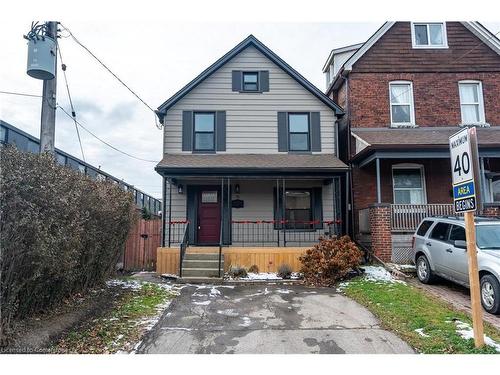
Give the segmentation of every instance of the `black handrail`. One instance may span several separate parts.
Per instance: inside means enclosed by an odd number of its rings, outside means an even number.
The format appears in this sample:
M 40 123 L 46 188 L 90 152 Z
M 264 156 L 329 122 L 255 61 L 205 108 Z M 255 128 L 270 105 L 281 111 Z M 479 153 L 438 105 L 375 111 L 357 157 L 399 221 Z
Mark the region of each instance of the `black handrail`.
M 218 277 L 221 278 L 221 266 L 222 248 L 222 242 L 223 240 L 222 235 L 223 231 L 222 224 L 220 228 L 219 245 L 219 249 L 218 266 Z
M 179 271 L 179 277 L 182 278 L 182 268 L 184 256 L 189 243 L 189 222 L 187 222 L 185 228 L 183 239 L 181 244 L 180 245 L 180 252 Z

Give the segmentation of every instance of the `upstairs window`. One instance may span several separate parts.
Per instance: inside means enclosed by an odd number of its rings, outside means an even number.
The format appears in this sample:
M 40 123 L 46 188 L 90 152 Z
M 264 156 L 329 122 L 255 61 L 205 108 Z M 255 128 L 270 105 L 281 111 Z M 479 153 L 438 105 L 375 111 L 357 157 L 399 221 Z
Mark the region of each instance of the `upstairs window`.
M 259 87 L 258 78 L 259 75 L 258 72 L 243 72 L 243 91 L 258 91 Z
M 390 82 L 390 104 L 391 124 L 396 125 L 411 125 L 415 124 L 414 115 L 413 92 L 413 87 L 411 82 L 400 81 Z
M 484 107 L 481 82 L 477 81 L 461 81 L 459 84 L 459 90 L 461 110 L 461 118 L 463 124 L 474 124 L 485 123 Z
M 446 26 L 445 23 L 412 23 L 412 40 L 413 48 L 447 48 Z
M 215 151 L 215 113 L 194 113 L 194 150 L 199 151 Z
M 309 118 L 309 114 L 305 113 L 288 113 L 289 133 L 289 151 L 310 151 L 310 133 Z

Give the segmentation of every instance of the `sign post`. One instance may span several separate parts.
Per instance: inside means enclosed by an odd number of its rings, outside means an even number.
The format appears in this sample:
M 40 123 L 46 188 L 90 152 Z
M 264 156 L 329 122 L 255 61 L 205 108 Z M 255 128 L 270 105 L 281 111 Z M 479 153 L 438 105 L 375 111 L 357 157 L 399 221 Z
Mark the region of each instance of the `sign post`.
M 464 213 L 466 241 L 467 242 L 468 264 L 474 338 L 476 348 L 484 346 L 483 312 L 480 300 L 480 287 L 477 256 L 474 213 L 480 201 L 479 193 L 480 189 L 477 189 L 476 181 L 480 181 L 477 177 L 479 161 L 477 149 L 477 139 L 476 128 L 464 129 L 449 138 L 449 142 L 451 158 L 452 176 L 454 203 L 454 209 L 456 213 Z

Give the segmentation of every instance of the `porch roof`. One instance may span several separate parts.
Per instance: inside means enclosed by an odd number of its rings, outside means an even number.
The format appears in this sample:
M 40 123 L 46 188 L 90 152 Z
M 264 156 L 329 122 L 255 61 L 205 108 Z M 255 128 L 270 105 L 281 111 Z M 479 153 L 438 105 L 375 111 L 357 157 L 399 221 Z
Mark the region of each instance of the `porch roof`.
M 329 173 L 346 171 L 349 167 L 332 154 L 281 154 L 165 154 L 163 158 L 155 168 L 160 174 L 178 174 L 193 173 L 197 174 L 232 173 L 240 174 L 249 173 L 297 173 L 312 172 L 316 173 L 323 172 Z
M 461 129 L 457 127 L 444 126 L 446 127 L 393 128 L 353 128 L 351 132 L 353 136 L 366 146 L 352 158 L 353 162 L 365 165 L 373 159 L 374 153 L 384 154 L 393 153 L 395 156 L 403 158 L 408 157 L 412 158 L 425 157 L 449 157 L 449 137 Z M 486 128 L 477 127 L 478 143 L 480 151 L 480 156 L 490 157 L 494 154 L 499 155 L 497 151 L 500 149 L 500 126 L 493 126 Z M 488 150 L 494 150 L 493 154 Z

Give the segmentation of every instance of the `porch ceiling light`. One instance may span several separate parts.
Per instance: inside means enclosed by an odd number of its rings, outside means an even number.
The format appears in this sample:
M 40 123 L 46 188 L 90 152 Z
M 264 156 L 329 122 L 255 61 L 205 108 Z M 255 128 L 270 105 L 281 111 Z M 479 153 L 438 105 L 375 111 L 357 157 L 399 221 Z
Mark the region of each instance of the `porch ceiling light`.
M 178 186 L 178 194 L 183 194 L 183 186 L 184 185 L 180 184 Z
M 240 186 L 241 185 L 237 184 L 235 186 L 235 193 L 238 194 L 240 193 Z

